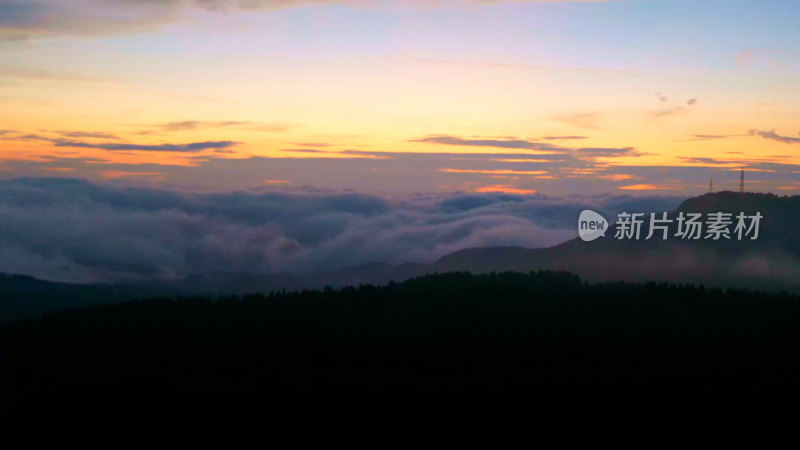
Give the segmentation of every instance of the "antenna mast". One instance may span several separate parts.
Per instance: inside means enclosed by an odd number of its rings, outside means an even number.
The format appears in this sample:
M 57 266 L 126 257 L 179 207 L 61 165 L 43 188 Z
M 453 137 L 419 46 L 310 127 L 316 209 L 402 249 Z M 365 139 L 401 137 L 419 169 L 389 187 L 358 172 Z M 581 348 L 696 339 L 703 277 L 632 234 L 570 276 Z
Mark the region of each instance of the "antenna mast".
M 710 179 L 709 188 L 709 193 L 712 193 L 713 191 L 713 178 Z
M 744 171 L 742 167 L 740 174 L 740 182 L 739 189 L 740 193 L 744 193 Z

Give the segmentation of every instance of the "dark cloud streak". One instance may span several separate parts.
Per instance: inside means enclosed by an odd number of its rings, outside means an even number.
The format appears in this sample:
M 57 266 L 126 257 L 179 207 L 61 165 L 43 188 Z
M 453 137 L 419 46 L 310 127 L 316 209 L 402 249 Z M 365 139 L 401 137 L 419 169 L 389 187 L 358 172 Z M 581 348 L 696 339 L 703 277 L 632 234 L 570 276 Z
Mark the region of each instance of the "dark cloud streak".
M 108 151 L 141 151 L 164 152 L 182 152 L 189 153 L 210 150 L 224 151 L 239 144 L 238 142 L 232 141 L 207 141 L 195 142 L 184 144 L 151 144 L 113 143 L 104 143 L 80 141 L 64 139 L 56 139 L 32 134 L 19 137 L 20 140 L 40 140 L 52 143 L 56 147 L 83 148 L 107 150 Z
M 597 157 L 608 157 L 631 156 L 640 156 L 641 154 L 637 153 L 633 147 L 626 147 L 622 148 L 582 148 L 575 150 L 575 154 L 580 156 Z
M 784 136 L 777 134 L 774 130 L 770 131 L 765 131 L 751 130 L 749 135 L 759 136 L 765 139 L 784 143 L 789 144 L 796 144 L 800 143 L 800 137 L 792 137 Z
M 113 134 L 104 132 L 95 132 L 73 131 L 57 131 L 57 133 L 64 137 L 80 139 L 83 138 L 109 139 L 118 141 L 119 137 Z
M 188 121 L 170 122 L 156 125 L 154 126 L 164 131 L 178 131 L 193 130 L 203 128 L 211 128 L 226 127 L 249 124 L 249 122 L 229 121 L 200 121 L 186 120 Z
M 520 139 L 472 139 L 446 135 L 437 135 L 413 140 L 409 142 L 441 144 L 445 145 L 464 146 L 493 147 L 499 148 L 539 150 L 541 151 L 562 152 L 566 150 L 550 144 L 539 143 Z
M 588 137 L 586 136 L 548 136 L 541 138 L 544 140 L 579 140 L 588 139 Z

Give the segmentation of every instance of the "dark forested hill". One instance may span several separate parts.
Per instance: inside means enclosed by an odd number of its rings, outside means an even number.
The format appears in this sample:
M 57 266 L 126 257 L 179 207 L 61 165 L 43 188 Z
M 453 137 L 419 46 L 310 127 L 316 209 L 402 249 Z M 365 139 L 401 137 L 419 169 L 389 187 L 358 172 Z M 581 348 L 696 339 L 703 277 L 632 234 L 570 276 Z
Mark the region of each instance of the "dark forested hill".
M 175 295 L 186 291 L 177 286 L 158 282 L 143 284 L 77 284 L 46 281 L 23 275 L 16 275 L 0 273 L 0 321 L 5 321 L 38 316 L 44 313 L 102 303 L 117 302 L 157 295 Z
M 638 410 L 693 412 L 715 410 L 729 414 L 739 410 L 800 408 L 800 326 L 799 297 L 659 284 L 586 284 L 573 274 L 546 273 L 473 275 L 458 273 L 427 276 L 396 284 L 211 300 L 202 298 L 160 299 L 94 306 L 9 324 L 3 328 L 2 392 L 7 426 L 16 439 L 47 439 L 47 434 L 19 434 L 31 429 L 65 430 L 70 433 L 96 429 L 134 429 L 144 434 L 154 426 L 225 426 L 238 421 L 256 421 L 264 430 L 290 423 L 396 420 L 461 422 L 559 411 Z
M 500 248 L 481 248 L 467 249 L 447 255 L 432 265 L 432 270 L 441 272 L 456 271 L 469 271 L 479 273 L 502 270 L 524 271 L 544 269 L 571 271 L 593 281 L 643 281 L 650 280 L 670 282 L 702 284 L 724 287 L 756 288 L 777 291 L 788 289 L 800 292 L 800 229 L 797 225 L 800 220 L 800 196 L 780 197 L 770 194 L 719 192 L 689 199 L 682 203 L 676 212 L 670 212 L 669 240 L 644 239 L 647 234 L 646 222 L 639 240 L 619 240 L 614 238 L 618 226 L 612 224 L 605 237 L 592 242 L 584 242 L 577 238 L 553 247 L 544 249 Z M 762 214 L 758 239 L 685 240 L 675 237 L 677 230 L 676 218 L 679 212 L 708 214 L 716 212 Z M 616 218 L 608 217 L 612 223 Z
M 48 312 L 100 303 L 124 301 L 159 294 L 165 295 L 173 293 L 153 287 L 104 284 L 77 284 L 53 282 L 37 279 L 29 276 L 5 274 L 0 273 L 0 319 L 9 320 L 35 316 Z

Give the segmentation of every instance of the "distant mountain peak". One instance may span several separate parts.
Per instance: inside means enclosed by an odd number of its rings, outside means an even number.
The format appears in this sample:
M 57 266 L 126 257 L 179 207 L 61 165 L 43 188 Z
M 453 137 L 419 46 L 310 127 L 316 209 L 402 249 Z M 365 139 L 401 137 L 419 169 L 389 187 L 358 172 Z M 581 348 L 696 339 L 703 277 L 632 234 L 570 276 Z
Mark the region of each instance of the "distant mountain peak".
M 707 193 L 699 196 L 690 198 L 686 200 L 679 206 L 678 211 L 685 211 L 705 212 L 713 210 L 727 212 L 752 212 L 758 208 L 763 208 L 768 210 L 789 208 L 794 209 L 800 208 L 800 196 L 780 196 L 770 193 L 758 193 L 748 192 L 742 193 L 730 191 L 723 191 L 721 192 Z

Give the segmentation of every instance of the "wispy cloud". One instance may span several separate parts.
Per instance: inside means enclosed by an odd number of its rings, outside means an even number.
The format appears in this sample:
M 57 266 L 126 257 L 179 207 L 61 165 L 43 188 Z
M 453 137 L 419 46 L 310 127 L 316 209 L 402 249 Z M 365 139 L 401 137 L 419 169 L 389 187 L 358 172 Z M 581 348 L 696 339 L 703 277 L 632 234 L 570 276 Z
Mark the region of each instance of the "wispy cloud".
M 112 170 L 109 170 L 101 172 L 101 178 L 108 180 L 115 180 L 123 178 L 131 178 L 154 177 L 159 178 L 165 175 L 161 172 L 150 172 L 130 171 Z
M 103 132 L 97 132 L 75 131 L 57 131 L 58 134 L 65 137 L 78 139 L 89 138 L 104 139 L 117 140 L 120 138 L 114 134 Z
M 60 147 L 89 148 L 100 149 L 112 151 L 149 151 L 172 152 L 198 152 L 211 149 L 214 150 L 223 150 L 240 144 L 234 141 L 211 141 L 195 142 L 184 144 L 158 144 L 154 145 L 117 143 L 111 144 L 103 144 L 61 140 L 53 142 L 55 146 Z
M 733 137 L 745 136 L 743 135 L 729 135 L 707 134 L 695 134 L 690 138 L 685 140 L 690 141 L 718 140 L 727 139 Z
M 206 150 L 224 151 L 239 144 L 238 142 L 232 141 L 204 141 L 181 144 L 161 143 L 163 144 L 153 144 L 93 142 L 48 137 L 32 134 L 17 137 L 16 139 L 21 140 L 35 140 L 48 142 L 57 147 L 98 149 L 112 151 L 141 151 L 164 152 L 200 152 Z
M 687 108 L 680 106 L 671 107 L 671 108 L 660 110 L 652 111 L 647 114 L 655 118 L 659 118 L 677 115 L 686 112 Z
M 678 157 L 686 163 L 695 164 L 699 164 L 721 168 L 728 168 L 735 167 L 737 171 L 741 166 L 745 166 L 745 170 L 762 170 L 760 169 L 746 167 L 762 164 L 770 164 L 785 157 L 781 155 L 773 155 L 765 158 L 732 159 L 725 159 L 706 157 Z
M 188 131 L 192 130 L 218 128 L 230 128 L 232 127 L 257 131 L 281 133 L 289 131 L 291 125 L 283 123 L 261 123 L 246 121 L 213 121 L 191 120 L 186 120 L 182 121 L 177 121 L 154 124 L 149 126 L 157 131 L 168 132 Z M 146 131 L 144 134 L 153 134 Z
M 732 162 L 729 160 L 725 160 L 713 158 L 705 157 L 678 157 L 682 160 L 688 163 L 699 164 L 716 165 L 720 165 L 729 164 Z
M 321 142 L 297 142 L 291 144 L 294 145 L 304 147 L 317 147 L 321 148 L 330 147 L 331 145 L 332 144 Z
M 395 158 L 401 158 L 411 160 L 456 160 L 469 161 L 473 160 L 478 161 L 484 160 L 501 161 L 508 159 L 512 159 L 518 162 L 524 161 L 529 162 L 539 162 L 546 161 L 550 163 L 562 162 L 566 160 L 573 160 L 569 154 L 557 152 L 541 154 L 537 153 L 533 154 L 501 153 L 465 153 L 457 151 L 447 152 L 429 152 L 421 153 L 413 152 L 379 151 L 353 150 L 333 151 L 313 150 L 314 153 L 336 153 L 344 155 L 367 156 L 379 157 L 384 159 Z
M 141 177 L 136 179 L 122 178 L 117 182 L 140 185 L 162 186 L 209 191 L 224 189 L 240 189 L 256 185 L 267 179 L 283 179 L 291 182 L 290 187 L 310 185 L 326 188 L 403 193 L 426 191 L 445 191 L 472 190 L 479 186 L 501 183 L 515 188 L 533 190 L 557 195 L 578 192 L 606 192 L 624 184 L 631 185 L 638 183 L 679 187 L 674 191 L 690 195 L 701 191 L 692 186 L 708 185 L 708 178 L 714 173 L 715 185 L 735 189 L 738 182 L 738 167 L 757 170 L 748 180 L 762 180 L 761 189 L 767 192 L 798 178 L 800 166 L 790 163 L 793 159 L 765 158 L 760 160 L 742 155 L 720 155 L 696 156 L 707 160 L 682 160 L 670 165 L 640 165 L 634 157 L 626 156 L 624 146 L 620 152 L 601 152 L 613 156 L 590 156 L 600 152 L 587 152 L 579 157 L 573 150 L 562 154 L 548 154 L 520 153 L 487 148 L 485 152 L 465 153 L 461 147 L 453 147 L 452 151 L 434 152 L 400 152 L 358 151 L 335 153 L 302 153 L 268 157 L 228 158 L 214 151 L 166 154 L 171 157 L 162 162 L 139 162 L 142 158 L 132 159 L 120 158 L 114 153 L 93 152 L 93 158 L 86 158 L 80 149 L 45 149 L 47 157 L 33 159 L 34 153 L 23 158 L 0 161 L 0 174 L 6 177 L 52 175 L 51 167 L 71 167 L 75 176 L 97 180 L 102 178 L 100 171 L 111 170 L 164 173 L 164 181 Z M 625 183 L 618 175 L 632 175 L 637 181 Z M 546 171 L 547 175 L 513 173 Z M 456 169 L 462 172 L 447 172 L 439 169 Z
M 170 122 L 154 125 L 154 127 L 164 131 L 178 131 L 193 130 L 203 128 L 214 128 L 235 126 L 249 124 L 249 122 L 233 121 L 204 121 L 188 120 L 186 121 Z
M 659 118 L 677 115 L 688 112 L 690 109 L 698 104 L 698 98 L 691 98 L 682 103 L 674 104 L 668 108 L 648 112 L 648 115 L 655 118 Z M 661 103 L 669 103 L 670 99 L 662 94 L 658 93 L 658 96 Z
M 0 4 L 0 38 L 11 39 L 21 39 L 39 36 L 62 35 L 95 35 L 129 33 L 165 25 L 184 18 L 194 11 L 200 10 L 212 13 L 224 13 L 285 8 L 300 5 L 334 3 L 332 4 L 364 5 L 365 0 L 140 0 L 2 0 Z M 457 2 L 472 3 L 497 3 L 505 0 L 452 0 Z M 534 2 L 544 1 L 579 2 L 604 1 L 602 0 L 516 0 Z
M 612 174 L 610 175 L 596 175 L 595 178 L 604 179 L 614 181 L 619 181 L 632 180 L 640 177 L 630 174 Z
M 493 169 L 495 170 L 477 169 L 458 169 L 447 168 L 438 170 L 441 172 L 452 173 L 479 174 L 498 175 L 544 175 L 549 172 L 543 170 L 535 171 L 511 170 Z
M 579 140 L 588 139 L 588 137 L 586 136 L 546 136 L 541 139 L 546 140 Z
M 634 147 L 626 147 L 622 148 L 583 148 L 577 149 L 574 153 L 580 157 L 589 157 L 593 158 L 600 157 L 609 157 L 632 156 L 641 156 L 641 154 L 635 151 Z
M 280 150 L 283 152 L 300 153 L 316 153 L 314 154 L 323 153 L 337 153 L 330 151 L 326 150 L 322 150 L 307 148 L 301 148 L 299 149 L 284 149 Z
M 770 131 L 765 131 L 751 130 L 749 133 L 750 135 L 759 136 L 765 139 L 784 143 L 789 144 L 796 144 L 800 143 L 800 137 L 794 137 L 784 136 L 777 134 L 774 130 Z
M 410 142 L 427 143 L 462 146 L 491 147 L 513 149 L 526 149 L 556 152 L 565 150 L 550 144 L 539 143 L 521 139 L 496 139 L 466 138 L 444 135 L 436 135 L 423 138 L 411 140 Z

